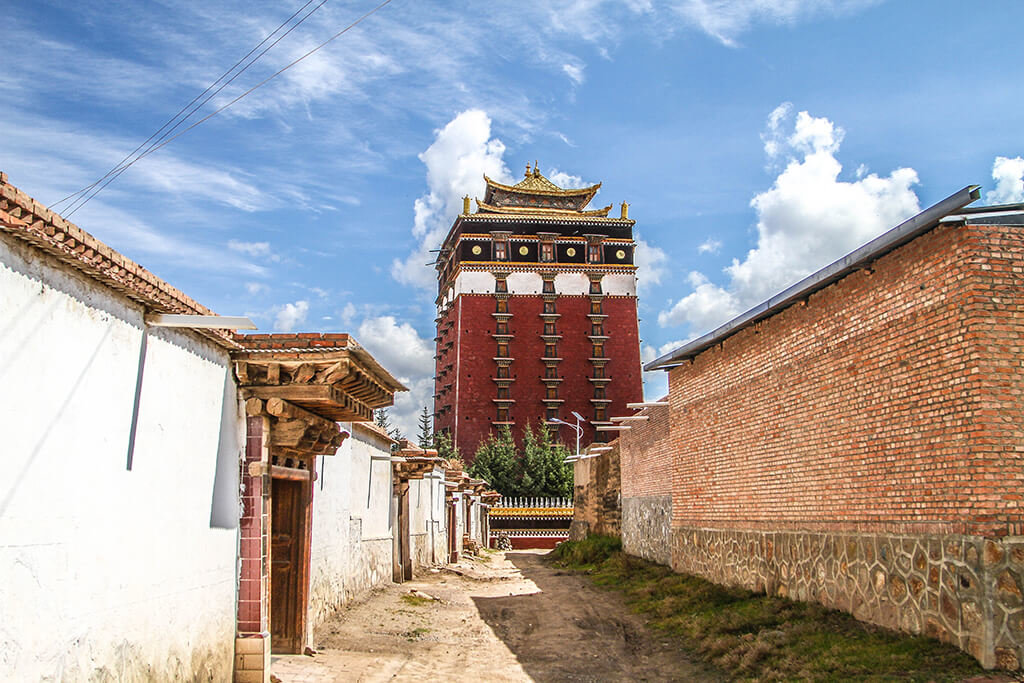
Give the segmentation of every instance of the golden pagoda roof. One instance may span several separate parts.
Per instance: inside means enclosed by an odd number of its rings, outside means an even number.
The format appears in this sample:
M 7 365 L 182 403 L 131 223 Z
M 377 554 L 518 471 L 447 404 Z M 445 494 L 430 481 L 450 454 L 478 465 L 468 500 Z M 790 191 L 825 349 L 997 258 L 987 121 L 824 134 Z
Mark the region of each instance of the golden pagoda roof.
M 485 174 L 486 191 L 483 201 L 477 199 L 478 213 L 547 213 L 556 212 L 560 214 L 575 215 L 585 214 L 603 216 L 611 207 L 590 212 L 584 210 L 601 187 L 601 183 L 584 188 L 570 189 L 560 188 L 540 173 L 537 162 L 533 167 L 527 166 L 524 179 L 515 185 L 508 185 L 496 182 Z

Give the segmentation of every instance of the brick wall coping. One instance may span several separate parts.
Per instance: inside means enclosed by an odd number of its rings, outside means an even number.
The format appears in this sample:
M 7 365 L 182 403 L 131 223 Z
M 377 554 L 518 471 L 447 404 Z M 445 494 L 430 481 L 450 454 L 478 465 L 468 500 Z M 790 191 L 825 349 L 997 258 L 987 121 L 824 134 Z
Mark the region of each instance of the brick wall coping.
M 980 197 L 980 186 L 970 185 L 907 220 L 811 275 L 707 334 L 692 341 L 645 365 L 644 370 L 668 369 L 696 356 L 744 328 L 772 316 L 815 292 L 828 286 L 893 250 L 934 229 L 944 217 L 959 210 Z
M 194 315 L 217 315 L 212 311 L 198 303 L 181 291 L 41 204 L 9 182 L 7 174 L 0 171 L 0 230 L 48 254 L 87 277 L 111 288 L 144 307 L 145 312 Z M 235 349 L 239 346 L 227 330 L 194 330 L 226 349 Z

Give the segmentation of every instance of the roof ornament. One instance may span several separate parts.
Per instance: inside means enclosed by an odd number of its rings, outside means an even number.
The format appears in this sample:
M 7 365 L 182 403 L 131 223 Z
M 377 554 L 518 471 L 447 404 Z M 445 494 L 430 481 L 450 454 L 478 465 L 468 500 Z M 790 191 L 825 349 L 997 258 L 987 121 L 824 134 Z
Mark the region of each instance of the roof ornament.
M 462 214 L 467 216 L 470 212 L 470 198 L 468 194 L 463 197 L 463 209 Z
M 533 171 L 533 176 L 539 176 L 538 163 L 536 159 L 534 164 Z
M 627 202 L 623 201 L 621 205 L 621 213 L 620 215 L 621 219 L 628 219 L 628 213 L 629 205 Z
M 524 177 L 528 178 L 529 177 L 530 177 L 531 172 L 531 168 L 529 163 L 527 161 L 526 165 L 526 169 Z

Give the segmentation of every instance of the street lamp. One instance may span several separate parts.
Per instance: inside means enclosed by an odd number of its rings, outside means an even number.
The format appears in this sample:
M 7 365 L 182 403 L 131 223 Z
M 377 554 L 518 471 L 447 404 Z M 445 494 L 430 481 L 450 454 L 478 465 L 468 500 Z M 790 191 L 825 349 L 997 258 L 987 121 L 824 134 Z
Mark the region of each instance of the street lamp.
M 552 418 L 548 420 L 548 424 L 558 424 L 565 425 L 575 430 L 576 434 L 576 450 L 572 460 L 578 460 L 580 457 L 580 444 L 584 429 L 581 424 L 588 421 L 579 414 L 573 410 L 571 414 L 577 419 L 576 425 L 557 418 Z

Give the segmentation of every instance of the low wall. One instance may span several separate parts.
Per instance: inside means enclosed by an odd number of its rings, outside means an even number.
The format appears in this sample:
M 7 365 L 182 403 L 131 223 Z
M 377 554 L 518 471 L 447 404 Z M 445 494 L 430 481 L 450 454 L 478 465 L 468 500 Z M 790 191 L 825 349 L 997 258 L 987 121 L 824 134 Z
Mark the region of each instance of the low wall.
M 672 500 L 670 495 L 626 498 L 622 500 L 622 536 L 623 552 L 666 566 L 671 563 L 671 524 Z
M 671 566 L 676 571 L 698 575 L 713 581 L 800 600 L 816 602 L 851 613 L 859 619 L 895 629 L 935 637 L 964 649 L 990 668 L 1018 669 L 1024 655 L 1024 536 L 997 540 L 961 535 L 932 536 L 914 535 L 836 533 L 801 531 L 774 532 L 707 529 L 683 527 L 672 531 Z

